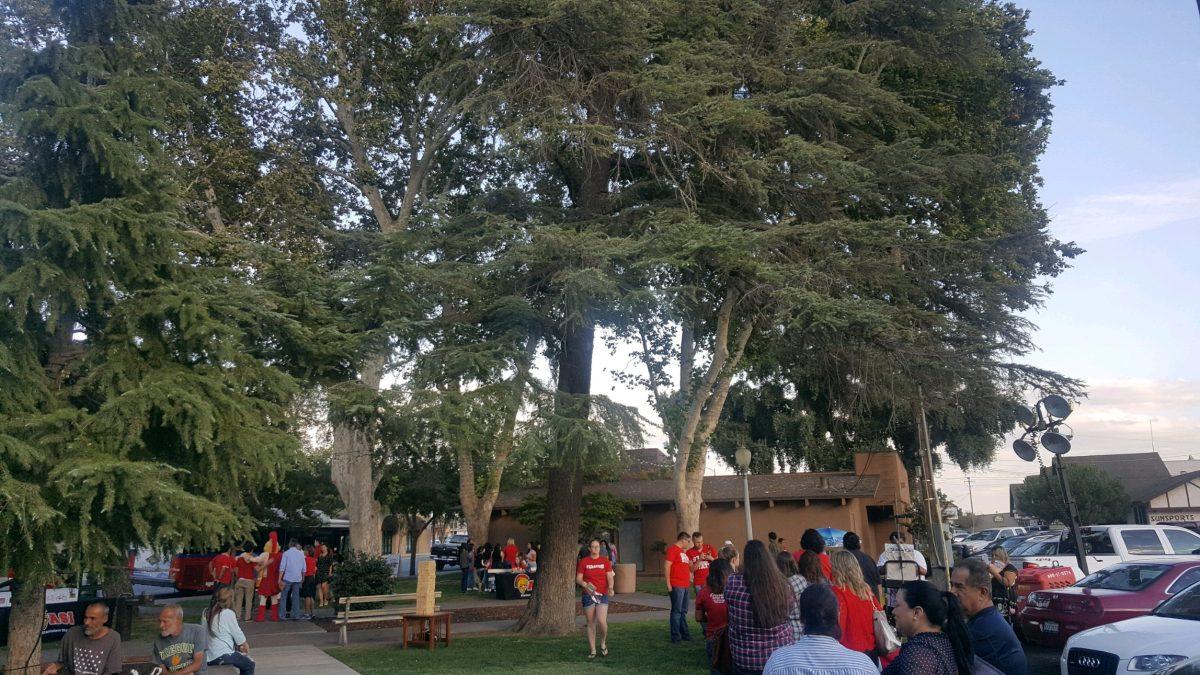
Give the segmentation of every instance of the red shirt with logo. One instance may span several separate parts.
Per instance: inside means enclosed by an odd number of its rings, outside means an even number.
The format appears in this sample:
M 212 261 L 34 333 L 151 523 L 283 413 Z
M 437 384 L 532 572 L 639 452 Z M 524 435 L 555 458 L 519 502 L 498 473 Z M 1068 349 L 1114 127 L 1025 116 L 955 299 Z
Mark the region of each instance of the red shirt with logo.
M 503 558 L 505 562 L 512 566 L 516 565 L 518 554 L 518 548 L 514 545 L 507 545 L 503 551 Z
M 722 594 L 713 594 L 707 586 L 700 590 L 696 600 L 696 606 L 703 611 L 706 619 L 704 626 L 706 639 L 713 639 L 717 631 L 727 626 L 728 620 L 728 609 Z
M 611 561 L 607 557 L 599 556 L 593 558 L 590 555 L 579 560 L 577 564 L 577 574 L 581 574 L 584 582 L 594 585 L 596 594 L 608 595 L 608 586 L 607 575 L 612 569 Z
M 235 566 L 234 558 L 227 553 L 220 553 L 211 562 L 215 580 L 219 583 L 228 585 L 232 583 Z
M 673 545 L 666 549 L 665 560 L 671 563 L 669 574 L 670 585 L 674 588 L 686 588 L 690 586 L 692 577 L 690 566 L 691 560 L 686 551 L 677 545 Z
M 710 561 L 706 560 L 699 560 L 700 556 L 706 555 L 715 560 L 717 557 L 718 553 L 714 547 L 708 544 L 703 544 L 700 548 L 694 547 L 688 550 L 687 554 L 689 558 L 694 564 L 693 568 L 694 584 L 698 586 L 705 586 L 709 571 Z

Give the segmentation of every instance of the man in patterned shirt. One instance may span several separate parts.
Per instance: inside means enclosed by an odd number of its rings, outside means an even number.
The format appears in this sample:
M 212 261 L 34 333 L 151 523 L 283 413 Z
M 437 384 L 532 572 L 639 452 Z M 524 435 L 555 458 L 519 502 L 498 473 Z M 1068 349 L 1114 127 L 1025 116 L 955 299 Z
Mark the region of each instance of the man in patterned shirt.
M 104 602 L 94 602 L 85 608 L 83 625 L 70 628 L 60 643 L 60 653 L 57 661 L 46 666 L 42 671 L 44 675 L 108 675 L 120 673 L 122 669 L 122 655 L 120 635 L 105 625 L 109 615 L 109 608 Z

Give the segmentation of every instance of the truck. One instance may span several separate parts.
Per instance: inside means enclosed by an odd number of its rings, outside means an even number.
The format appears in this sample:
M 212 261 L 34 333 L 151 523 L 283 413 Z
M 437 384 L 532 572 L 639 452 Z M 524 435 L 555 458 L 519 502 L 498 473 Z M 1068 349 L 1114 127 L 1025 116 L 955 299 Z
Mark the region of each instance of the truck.
M 458 555 L 460 547 L 467 542 L 469 538 L 468 534 L 462 533 L 452 534 L 446 541 L 436 543 L 431 546 L 431 556 L 435 562 L 437 570 L 441 571 L 445 566 L 458 566 Z
M 1080 537 L 1083 543 L 1089 574 L 1121 562 L 1132 562 L 1151 557 L 1177 556 L 1179 560 L 1200 559 L 1200 535 L 1181 527 L 1156 525 L 1099 525 L 1080 527 Z M 1033 539 L 1012 552 L 1011 561 L 1015 567 L 1070 567 L 1078 580 L 1086 576 L 1079 567 L 1075 552 L 1074 541 L 1069 529 L 1056 536 L 1050 535 Z

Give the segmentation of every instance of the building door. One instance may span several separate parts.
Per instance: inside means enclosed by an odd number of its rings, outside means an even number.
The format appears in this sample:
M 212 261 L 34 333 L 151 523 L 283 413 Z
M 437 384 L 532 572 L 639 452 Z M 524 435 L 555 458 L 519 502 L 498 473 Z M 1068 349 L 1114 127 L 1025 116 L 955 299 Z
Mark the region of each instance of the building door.
M 630 563 L 635 564 L 638 571 L 644 571 L 644 562 L 642 546 L 642 520 L 626 520 L 621 523 L 618 532 L 618 563 Z

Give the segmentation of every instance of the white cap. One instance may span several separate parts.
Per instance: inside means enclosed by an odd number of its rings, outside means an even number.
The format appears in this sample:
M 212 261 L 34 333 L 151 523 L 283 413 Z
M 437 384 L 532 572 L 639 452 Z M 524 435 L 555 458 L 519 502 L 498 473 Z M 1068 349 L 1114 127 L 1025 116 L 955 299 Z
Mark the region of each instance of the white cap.
M 733 542 L 730 540 L 725 540 L 724 545 L 731 546 L 733 546 Z

